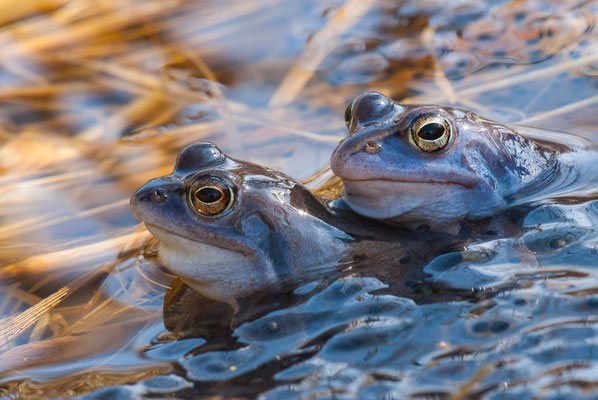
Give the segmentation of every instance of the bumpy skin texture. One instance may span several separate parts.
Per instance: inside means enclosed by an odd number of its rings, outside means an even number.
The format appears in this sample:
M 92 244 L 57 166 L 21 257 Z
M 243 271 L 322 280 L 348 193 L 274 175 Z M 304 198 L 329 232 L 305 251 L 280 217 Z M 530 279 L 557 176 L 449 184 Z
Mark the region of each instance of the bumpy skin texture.
M 349 136 L 342 140 L 331 156 L 332 171 L 342 179 L 345 186 L 344 200 L 354 211 L 369 217 L 405 225 L 423 223 L 436 226 L 487 217 L 516 203 L 529 193 L 530 183 L 542 181 L 547 182 L 560 173 L 557 155 L 563 148 L 527 139 L 506 126 L 484 119 L 469 111 L 451 107 L 397 103 L 379 93 L 369 92 L 356 99 L 349 107 L 346 114 Z M 413 123 L 423 116 L 431 116 L 447 122 L 451 135 L 447 145 L 436 151 L 423 151 L 413 142 Z
M 150 181 L 131 197 L 131 208 L 136 217 L 144 222 L 147 228 L 160 242 L 159 259 L 190 286 L 205 296 L 237 307 L 237 300 L 259 292 L 271 293 L 309 281 L 329 276 L 336 271 L 351 269 L 362 259 L 377 267 L 390 266 L 394 272 L 392 278 L 400 278 L 408 267 L 437 249 L 442 242 L 434 238 L 423 238 L 414 234 L 408 238 L 402 231 L 388 225 L 362 217 L 346 209 L 330 209 L 302 185 L 284 174 L 258 165 L 229 158 L 211 143 L 197 143 L 184 149 L 177 159 L 173 173 Z M 228 184 L 234 194 L 231 206 L 222 213 L 212 216 L 204 216 L 194 208 L 190 199 L 193 185 L 205 176 L 213 176 Z

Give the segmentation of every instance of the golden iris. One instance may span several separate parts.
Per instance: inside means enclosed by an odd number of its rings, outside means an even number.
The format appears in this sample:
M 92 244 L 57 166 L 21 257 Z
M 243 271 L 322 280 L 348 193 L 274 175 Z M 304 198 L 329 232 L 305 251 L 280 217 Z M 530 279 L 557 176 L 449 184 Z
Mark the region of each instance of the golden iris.
M 435 152 L 445 147 L 449 142 L 452 136 L 452 129 L 450 124 L 444 117 L 433 114 L 420 116 L 411 124 L 410 131 L 410 142 L 422 150 L 428 152 Z
M 200 176 L 193 184 L 189 193 L 190 197 L 190 203 L 200 214 L 208 216 L 216 216 L 228 210 L 232 204 L 234 199 L 234 194 L 232 188 L 225 181 L 220 178 L 212 176 Z

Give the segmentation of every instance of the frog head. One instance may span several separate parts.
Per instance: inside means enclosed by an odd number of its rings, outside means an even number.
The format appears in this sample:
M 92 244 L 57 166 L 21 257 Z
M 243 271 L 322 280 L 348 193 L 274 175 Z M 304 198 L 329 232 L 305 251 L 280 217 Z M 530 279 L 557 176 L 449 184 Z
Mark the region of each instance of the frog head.
M 346 119 L 350 134 L 341 141 L 331 156 L 331 166 L 334 173 L 342 179 L 345 186 L 344 200 L 354 211 L 369 217 L 407 225 L 425 222 L 432 226 L 489 216 L 507 205 L 507 196 L 517 190 L 521 184 L 541 171 L 546 159 L 532 142 L 528 141 L 506 126 L 486 120 L 467 110 L 445 106 L 398 103 L 377 92 L 369 92 L 355 99 L 346 110 Z

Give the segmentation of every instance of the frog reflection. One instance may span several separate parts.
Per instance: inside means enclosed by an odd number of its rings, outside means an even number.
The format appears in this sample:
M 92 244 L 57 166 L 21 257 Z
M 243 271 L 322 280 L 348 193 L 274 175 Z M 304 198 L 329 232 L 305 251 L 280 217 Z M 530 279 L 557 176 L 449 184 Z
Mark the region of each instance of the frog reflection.
M 346 114 L 349 136 L 342 140 L 331 156 L 331 168 L 342 180 L 345 186 L 344 200 L 355 211 L 366 216 L 408 226 L 415 226 L 424 223 L 445 231 L 464 220 L 477 220 L 491 216 L 508 208 L 527 204 L 553 196 L 566 194 L 572 190 L 595 182 L 597 152 L 593 145 L 574 135 L 559 136 L 554 133 L 543 132 L 530 136 L 523 136 L 511 128 L 482 118 L 471 112 L 458 108 L 398 103 L 375 91 L 359 96 L 347 109 Z
M 185 148 L 177 159 L 173 173 L 150 181 L 131 197 L 131 209 L 159 241 L 159 259 L 188 285 L 206 297 L 229 304 L 238 310 L 238 300 L 260 293 L 276 293 L 312 280 L 333 275 L 335 271 L 350 270 L 362 261 L 395 281 L 406 282 L 406 275 L 421 272 L 421 261 L 453 243 L 450 237 L 410 233 L 358 215 L 344 208 L 330 209 L 301 184 L 281 173 L 258 165 L 229 158 L 211 143 L 198 143 Z

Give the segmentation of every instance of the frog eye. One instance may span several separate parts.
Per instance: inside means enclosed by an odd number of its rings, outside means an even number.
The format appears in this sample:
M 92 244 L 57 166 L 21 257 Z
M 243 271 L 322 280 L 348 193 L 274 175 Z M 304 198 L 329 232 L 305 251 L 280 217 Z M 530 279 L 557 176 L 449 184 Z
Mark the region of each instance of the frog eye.
M 190 197 L 189 201 L 192 205 L 200 214 L 208 216 L 216 216 L 228 210 L 233 202 L 234 198 L 234 194 L 232 189 L 225 181 L 220 178 L 211 176 L 200 176 L 193 184 L 189 193 Z
M 427 152 L 435 152 L 445 147 L 449 142 L 452 136 L 452 129 L 450 124 L 444 117 L 437 115 L 423 115 L 425 116 L 418 117 L 411 125 L 409 138 L 411 143 L 418 147 L 420 149 Z

